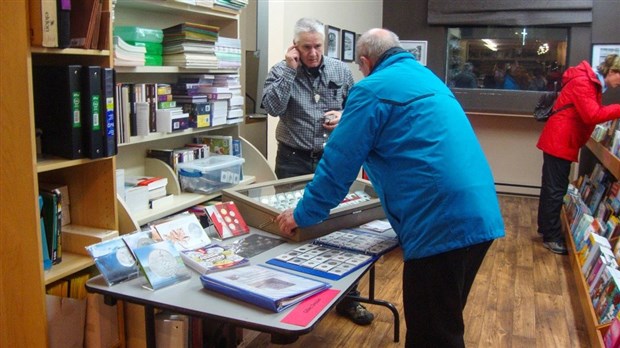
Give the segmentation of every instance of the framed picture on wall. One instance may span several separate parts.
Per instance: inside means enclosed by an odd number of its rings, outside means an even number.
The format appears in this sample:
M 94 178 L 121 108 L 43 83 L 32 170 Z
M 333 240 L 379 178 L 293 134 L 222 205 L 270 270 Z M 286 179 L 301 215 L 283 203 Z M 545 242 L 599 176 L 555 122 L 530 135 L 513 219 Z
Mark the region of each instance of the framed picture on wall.
M 598 45 L 594 44 L 592 52 L 592 62 L 591 67 L 595 68 L 601 63 L 603 62 L 607 55 L 612 54 L 616 54 L 620 55 L 620 44 L 616 45 L 608 45 L 610 44 L 602 45 Z
M 342 43 L 341 60 L 347 62 L 353 62 L 355 59 L 355 50 L 356 38 L 355 33 L 347 30 L 342 29 Z
M 325 55 L 329 57 L 339 59 L 340 46 L 339 41 L 340 43 L 340 29 L 336 27 L 330 26 L 328 24 L 326 31 L 327 31 L 325 36 L 326 40 L 325 45 Z
M 413 54 L 417 61 L 421 63 L 422 65 L 426 66 L 427 56 L 427 41 L 421 41 L 401 40 L 401 44 L 403 48 Z

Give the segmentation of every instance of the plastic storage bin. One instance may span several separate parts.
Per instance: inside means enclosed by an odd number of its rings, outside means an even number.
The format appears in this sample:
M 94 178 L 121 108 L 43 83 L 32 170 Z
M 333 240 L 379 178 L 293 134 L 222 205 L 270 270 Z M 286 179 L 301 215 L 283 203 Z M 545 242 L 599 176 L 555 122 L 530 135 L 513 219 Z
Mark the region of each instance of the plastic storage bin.
M 198 193 L 209 194 L 225 188 L 231 187 L 239 183 L 241 176 L 241 169 L 245 159 L 229 155 L 212 155 L 210 157 L 185 163 L 178 163 L 178 173 L 181 188 L 185 191 Z

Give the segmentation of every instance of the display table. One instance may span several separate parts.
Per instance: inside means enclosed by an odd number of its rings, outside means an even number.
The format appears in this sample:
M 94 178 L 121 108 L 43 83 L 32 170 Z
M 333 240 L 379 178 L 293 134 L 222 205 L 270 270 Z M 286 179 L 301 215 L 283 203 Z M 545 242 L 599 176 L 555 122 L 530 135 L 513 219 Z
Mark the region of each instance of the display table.
M 155 309 L 164 309 L 181 314 L 227 325 L 227 344 L 232 347 L 236 345 L 236 328 L 244 328 L 269 333 L 276 337 L 284 337 L 292 341 L 297 337 L 311 332 L 324 316 L 349 293 L 350 289 L 369 271 L 369 297 L 354 297 L 360 302 L 384 306 L 390 309 L 394 316 L 394 341 L 399 342 L 399 313 L 392 303 L 374 299 L 374 261 L 338 280 L 331 280 L 293 271 L 287 271 L 330 283 L 332 288 L 340 292 L 304 327 L 281 322 L 295 307 L 279 313 L 274 313 L 235 299 L 203 289 L 198 273 L 193 271 L 191 279 L 156 291 L 147 290 L 141 286 L 147 281 L 143 276 L 109 287 L 101 275 L 93 278 L 86 283 L 86 289 L 90 292 L 102 294 L 108 304 L 114 304 L 117 299 L 145 306 L 146 339 L 148 347 L 155 347 Z M 255 256 L 250 259 L 252 264 L 263 264 L 270 259 L 306 243 L 286 242 Z M 250 232 L 267 235 L 267 233 L 252 227 Z M 228 239 L 226 244 L 234 242 L 235 239 Z M 391 230 L 383 233 L 393 233 Z

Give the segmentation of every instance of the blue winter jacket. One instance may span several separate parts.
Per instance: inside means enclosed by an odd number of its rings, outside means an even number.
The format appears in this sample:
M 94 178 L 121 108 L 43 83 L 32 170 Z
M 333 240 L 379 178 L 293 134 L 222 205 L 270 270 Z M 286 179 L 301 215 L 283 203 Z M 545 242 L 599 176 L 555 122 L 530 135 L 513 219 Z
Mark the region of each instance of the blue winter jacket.
M 319 223 L 328 216 L 330 210 L 344 198 L 363 165 L 379 196 L 387 216 L 399 238 L 405 260 L 425 257 L 495 239 L 504 236 L 504 227 L 498 204 L 492 173 L 472 128 L 462 108 L 446 85 L 428 69 L 417 62 L 409 52 L 401 51 L 379 62 L 370 75 L 353 86 L 340 122 L 330 137 L 314 178 L 307 186 L 303 198 L 293 213 L 298 226 L 303 227 Z

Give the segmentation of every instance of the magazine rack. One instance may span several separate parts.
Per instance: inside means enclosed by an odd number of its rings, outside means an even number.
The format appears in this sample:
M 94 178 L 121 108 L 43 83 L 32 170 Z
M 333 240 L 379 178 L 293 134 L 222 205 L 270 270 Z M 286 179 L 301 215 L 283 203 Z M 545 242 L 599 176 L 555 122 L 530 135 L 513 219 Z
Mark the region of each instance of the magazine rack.
M 275 219 L 285 208 L 290 207 L 287 202 L 302 194 L 306 184 L 312 180 L 313 174 L 254 184 L 240 188 L 224 189 L 222 193 L 222 201 L 234 201 L 248 225 L 297 242 L 319 237 L 340 229 L 358 226 L 370 221 L 385 218 L 385 214 L 377 195 L 369 181 L 361 179 L 354 181 L 349 190 L 349 196 L 337 207 L 331 210 L 329 217 L 319 224 L 303 228 L 297 228 L 297 232 L 293 237 L 281 234 Z M 285 203 L 272 204 L 269 199 L 287 199 Z

